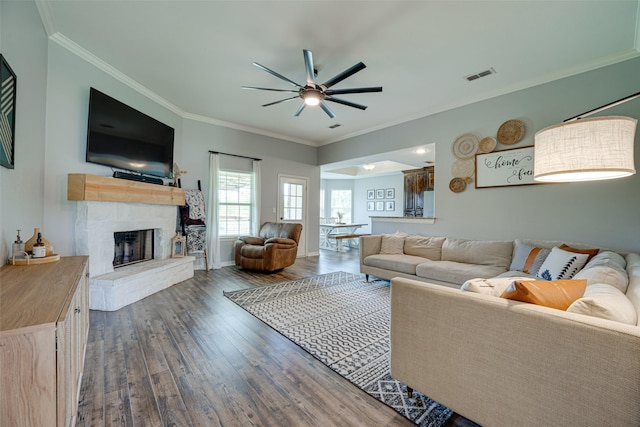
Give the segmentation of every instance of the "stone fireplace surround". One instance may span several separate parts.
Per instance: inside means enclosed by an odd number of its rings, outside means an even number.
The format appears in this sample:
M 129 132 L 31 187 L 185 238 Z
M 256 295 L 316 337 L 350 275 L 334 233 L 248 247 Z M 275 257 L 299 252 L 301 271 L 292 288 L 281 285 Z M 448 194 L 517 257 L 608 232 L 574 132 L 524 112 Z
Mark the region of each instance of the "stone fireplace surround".
M 171 239 L 175 235 L 177 215 L 176 206 L 156 204 L 94 201 L 78 201 L 75 232 L 76 254 L 89 254 L 90 288 L 90 308 L 96 310 L 113 311 L 193 276 L 193 257 L 171 258 Z M 154 247 L 155 259 L 119 268 L 114 271 L 113 265 L 114 245 L 114 232 L 154 228 Z

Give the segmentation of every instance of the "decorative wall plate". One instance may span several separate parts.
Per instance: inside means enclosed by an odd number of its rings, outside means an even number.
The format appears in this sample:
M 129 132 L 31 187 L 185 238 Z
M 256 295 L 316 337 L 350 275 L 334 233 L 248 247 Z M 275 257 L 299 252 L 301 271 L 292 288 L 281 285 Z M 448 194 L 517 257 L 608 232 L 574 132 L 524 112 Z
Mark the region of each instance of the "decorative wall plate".
M 475 135 L 471 133 L 466 133 L 461 135 L 455 139 L 452 145 L 452 152 L 455 157 L 459 159 L 465 159 L 472 158 L 476 154 L 478 147 L 479 142 L 479 138 Z
M 449 187 L 452 192 L 457 193 L 458 193 L 464 190 L 466 186 L 466 181 L 462 178 L 453 178 L 450 182 Z
M 482 139 L 481 139 L 479 143 L 479 147 L 478 149 L 479 153 L 488 153 L 492 152 L 495 148 L 497 144 L 496 138 L 492 137 L 486 137 Z
M 516 143 L 522 139 L 524 135 L 525 131 L 525 126 L 523 122 L 519 120 L 509 120 L 503 123 L 499 128 L 497 134 L 497 138 L 500 143 L 507 145 L 511 145 Z
M 460 178 L 464 178 L 469 177 L 473 175 L 475 171 L 475 159 L 459 159 L 455 160 L 452 166 L 452 173 L 453 177 Z

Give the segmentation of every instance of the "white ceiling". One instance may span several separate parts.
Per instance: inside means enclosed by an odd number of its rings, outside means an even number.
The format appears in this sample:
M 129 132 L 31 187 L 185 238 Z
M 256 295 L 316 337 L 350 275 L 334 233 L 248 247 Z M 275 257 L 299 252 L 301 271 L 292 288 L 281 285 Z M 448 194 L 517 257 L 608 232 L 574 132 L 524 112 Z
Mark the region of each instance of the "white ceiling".
M 616 62 L 640 55 L 639 1 L 195 1 L 82 1 L 50 0 L 36 3 L 51 38 L 184 117 L 277 137 L 309 145 L 318 146 Z M 298 118 L 293 116 L 300 103 L 296 100 L 268 107 L 262 105 L 291 95 L 241 89 L 242 85 L 291 89 L 287 83 L 251 65 L 255 61 L 303 85 L 305 77 L 302 49 L 312 50 L 321 83 L 362 60 L 368 67 L 333 87 L 337 88 L 383 86 L 383 92 L 339 96 L 370 107 L 365 111 L 330 102 L 337 117 L 331 120 L 320 108 L 307 107 Z M 497 73 L 471 82 L 464 77 L 492 68 Z

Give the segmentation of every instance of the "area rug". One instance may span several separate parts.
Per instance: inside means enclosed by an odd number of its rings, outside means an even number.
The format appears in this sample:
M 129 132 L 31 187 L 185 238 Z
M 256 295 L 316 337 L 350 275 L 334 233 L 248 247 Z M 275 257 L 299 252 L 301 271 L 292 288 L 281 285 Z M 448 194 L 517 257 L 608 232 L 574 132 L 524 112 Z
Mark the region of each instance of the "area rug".
M 225 292 L 225 296 L 308 352 L 336 372 L 367 393 L 386 404 L 419 426 L 439 427 L 444 425 L 453 413 L 450 409 L 415 391 L 412 399 L 407 398 L 405 385 L 390 376 L 390 289 L 389 282 L 381 280 L 366 282 L 364 275 L 341 272 L 337 272 L 278 284 L 237 291 Z

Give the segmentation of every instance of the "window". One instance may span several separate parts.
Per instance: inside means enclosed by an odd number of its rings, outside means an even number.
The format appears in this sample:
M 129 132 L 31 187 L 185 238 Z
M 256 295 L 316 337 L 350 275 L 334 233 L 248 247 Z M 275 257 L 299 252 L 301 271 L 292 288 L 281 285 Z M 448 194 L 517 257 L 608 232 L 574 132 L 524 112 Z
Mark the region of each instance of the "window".
M 351 216 L 352 194 L 352 190 L 331 190 L 331 218 L 336 220 L 337 222 L 350 223 L 352 222 Z
M 251 231 L 251 217 L 252 207 L 251 203 L 252 197 L 252 173 L 226 171 L 221 170 L 219 174 L 219 237 L 236 237 L 239 235 L 248 235 Z

